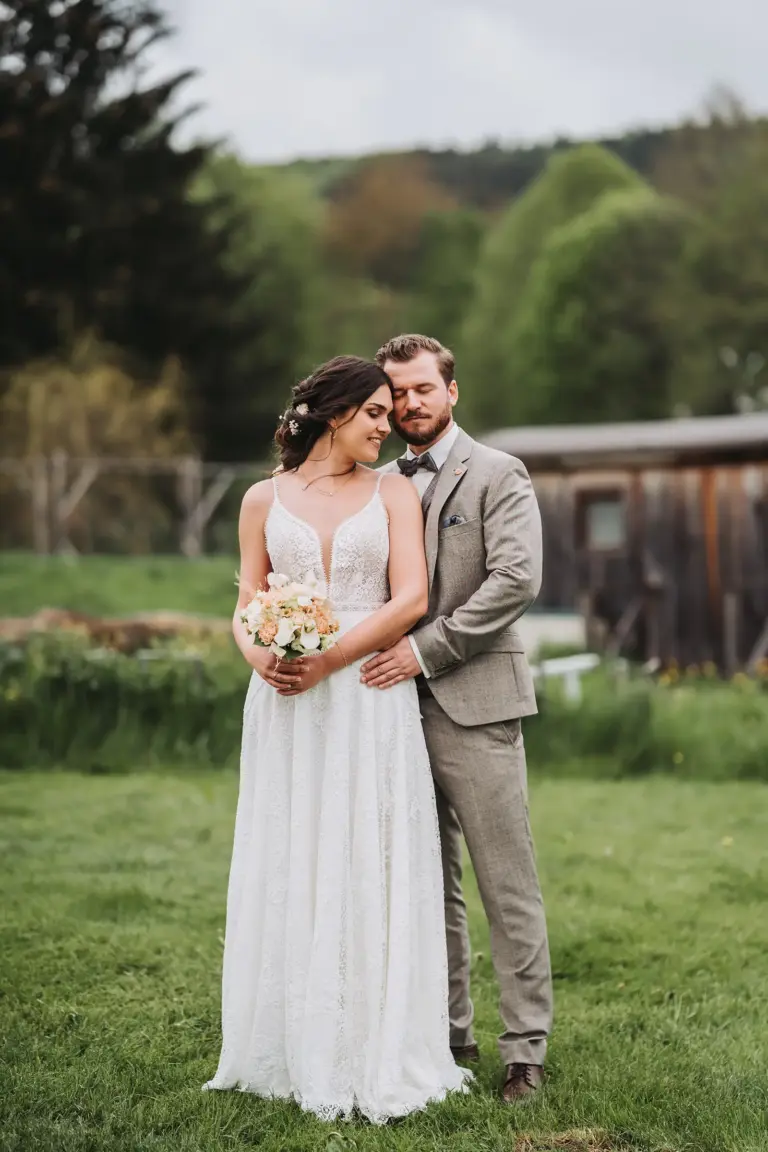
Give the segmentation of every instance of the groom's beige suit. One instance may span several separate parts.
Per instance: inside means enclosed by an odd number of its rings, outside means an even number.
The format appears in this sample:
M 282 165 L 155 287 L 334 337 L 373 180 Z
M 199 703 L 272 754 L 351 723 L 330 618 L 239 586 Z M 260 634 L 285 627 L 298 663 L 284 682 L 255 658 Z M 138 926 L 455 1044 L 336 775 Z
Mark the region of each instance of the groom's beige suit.
M 501 1055 L 504 1063 L 543 1064 L 552 1018 L 552 987 L 545 917 L 528 817 L 525 755 L 520 719 L 537 711 L 532 676 L 514 623 L 536 598 L 541 584 L 542 552 L 541 520 L 530 478 L 521 461 L 478 443 L 456 427 L 432 450 L 438 473 L 419 471 L 413 479 L 422 494 L 430 588 L 428 613 L 409 637 L 424 674 L 418 680 L 424 729 L 436 787 L 442 849 L 449 972 L 450 1043 L 457 1048 L 473 1043 L 473 1009 L 469 990 L 471 958 L 462 885 L 462 830 L 469 850 L 490 928 L 492 956 L 501 994 Z M 398 471 L 395 461 L 382 470 Z

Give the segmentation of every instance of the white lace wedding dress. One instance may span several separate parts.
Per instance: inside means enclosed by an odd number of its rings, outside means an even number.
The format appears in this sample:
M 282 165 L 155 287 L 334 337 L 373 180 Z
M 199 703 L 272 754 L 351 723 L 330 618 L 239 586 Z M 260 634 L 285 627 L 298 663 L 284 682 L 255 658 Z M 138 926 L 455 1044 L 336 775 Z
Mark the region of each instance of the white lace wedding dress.
M 384 691 L 361 686 L 359 662 L 334 674 L 304 695 L 284 699 L 254 673 L 245 702 L 239 795 L 228 893 L 222 1000 L 223 1045 L 218 1070 L 204 1088 L 237 1088 L 264 1096 L 291 1097 L 326 1121 L 358 1110 L 376 1124 L 408 1114 L 464 1085 L 467 1074 L 456 1066 L 449 1051 L 446 952 L 440 855 L 434 793 L 413 680 Z M 388 600 L 388 517 L 378 489 L 368 504 L 338 527 L 331 546 L 329 594 L 345 631 Z M 277 484 L 266 526 L 266 543 L 274 570 L 298 578 L 309 572 L 326 582 L 322 544 L 316 531 L 281 504 Z

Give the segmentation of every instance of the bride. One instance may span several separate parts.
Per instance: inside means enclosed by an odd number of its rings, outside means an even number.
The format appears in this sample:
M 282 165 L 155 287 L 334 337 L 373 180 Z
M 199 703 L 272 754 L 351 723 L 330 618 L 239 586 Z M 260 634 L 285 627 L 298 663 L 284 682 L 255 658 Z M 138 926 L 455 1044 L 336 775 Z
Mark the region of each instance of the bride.
M 326 1121 L 358 1110 L 376 1124 L 413 1112 L 463 1086 L 468 1073 L 457 1067 L 450 1053 L 447 1011 L 447 969 L 439 841 L 433 786 L 413 679 L 382 692 L 362 686 L 359 668 L 363 658 L 396 642 L 427 610 L 427 579 L 421 505 L 407 478 L 370 471 L 389 432 L 390 379 L 378 365 L 350 356 L 333 359 L 299 384 L 276 435 L 282 466 L 274 478 L 255 485 L 245 495 L 240 516 L 241 591 L 234 619 L 234 638 L 253 671 L 245 704 L 239 792 L 228 893 L 222 998 L 223 1045 L 217 1072 L 204 1088 L 238 1088 L 258 1095 L 291 1098 Z M 322 584 L 341 623 L 338 643 L 326 653 L 281 665 L 267 649 L 253 646 L 239 614 L 271 570 L 299 580 L 310 573 Z

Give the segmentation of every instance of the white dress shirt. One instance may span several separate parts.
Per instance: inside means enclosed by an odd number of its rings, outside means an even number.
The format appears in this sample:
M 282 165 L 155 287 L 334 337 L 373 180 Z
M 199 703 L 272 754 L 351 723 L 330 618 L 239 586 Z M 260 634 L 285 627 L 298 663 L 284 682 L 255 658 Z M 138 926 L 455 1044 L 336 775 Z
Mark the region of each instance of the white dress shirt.
M 459 426 L 453 423 L 447 433 L 428 450 L 439 472 L 446 462 L 460 431 Z M 419 469 L 411 478 L 412 483 L 414 484 L 422 498 L 433 480 L 434 473 L 426 469 Z M 425 678 L 429 678 L 429 674 L 413 637 L 409 636 L 409 642 Z M 418 455 L 409 447 L 406 453 L 406 458 L 412 459 Z

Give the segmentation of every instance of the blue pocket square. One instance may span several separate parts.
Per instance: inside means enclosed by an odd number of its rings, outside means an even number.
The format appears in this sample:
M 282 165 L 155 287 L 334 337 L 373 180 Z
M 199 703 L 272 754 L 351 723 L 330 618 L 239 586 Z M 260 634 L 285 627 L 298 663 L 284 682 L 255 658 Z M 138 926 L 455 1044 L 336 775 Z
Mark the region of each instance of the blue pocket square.
M 441 523 L 441 528 L 446 528 L 466 523 L 465 518 L 459 515 L 452 515 L 445 518 Z

